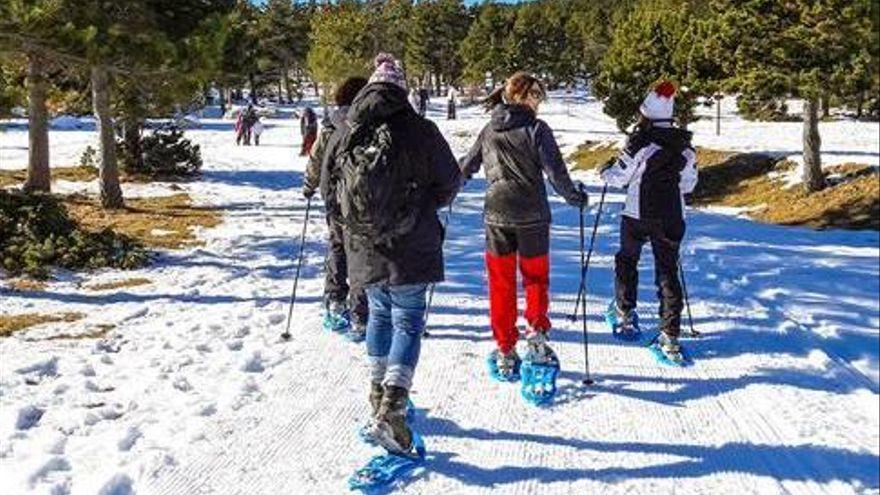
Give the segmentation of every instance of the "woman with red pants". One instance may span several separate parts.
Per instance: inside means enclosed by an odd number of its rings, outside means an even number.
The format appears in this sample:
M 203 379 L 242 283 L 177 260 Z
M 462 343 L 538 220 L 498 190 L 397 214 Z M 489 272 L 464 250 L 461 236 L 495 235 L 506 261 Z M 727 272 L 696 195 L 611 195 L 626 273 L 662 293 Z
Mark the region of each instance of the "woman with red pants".
M 531 357 L 539 360 L 552 354 L 547 343 L 547 334 L 551 327 L 548 316 L 549 296 L 549 230 L 551 218 L 544 180 L 545 174 L 553 187 L 569 204 L 579 207 L 586 204 L 587 196 L 582 184 L 575 185 L 570 177 L 550 127 L 535 116 L 546 95 L 542 84 L 535 76 L 520 72 L 510 77 L 504 86 L 494 91 L 486 100 L 487 110 L 491 112 L 491 120 L 484 128 L 470 151 L 460 162 L 464 177 L 469 178 L 484 166 L 487 183 L 484 211 L 486 230 L 486 261 L 489 283 L 491 325 L 497 348 L 490 356 L 490 366 L 495 378 L 506 381 L 518 381 L 520 361 L 515 345 L 519 339 L 516 279 L 517 262 L 521 273 L 526 297 L 525 317 L 527 324 L 525 335 Z

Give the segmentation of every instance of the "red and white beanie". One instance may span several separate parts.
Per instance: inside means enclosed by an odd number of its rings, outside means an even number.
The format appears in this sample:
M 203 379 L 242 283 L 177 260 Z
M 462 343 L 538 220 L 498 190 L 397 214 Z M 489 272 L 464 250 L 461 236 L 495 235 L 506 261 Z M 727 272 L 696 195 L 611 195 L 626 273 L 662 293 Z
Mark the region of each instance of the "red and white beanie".
M 668 81 L 663 81 L 654 88 L 646 97 L 640 107 L 640 113 L 646 118 L 653 121 L 672 120 L 674 107 L 674 98 L 676 91 L 675 85 Z

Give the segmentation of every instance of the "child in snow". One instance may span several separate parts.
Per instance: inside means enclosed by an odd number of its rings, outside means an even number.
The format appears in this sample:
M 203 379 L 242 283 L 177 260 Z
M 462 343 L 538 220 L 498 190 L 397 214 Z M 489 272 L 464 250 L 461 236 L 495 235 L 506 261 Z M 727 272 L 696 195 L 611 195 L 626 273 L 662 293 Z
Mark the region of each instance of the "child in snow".
M 350 287 L 348 280 L 348 267 L 344 244 L 344 229 L 338 203 L 336 199 L 339 169 L 323 170 L 323 164 L 336 166 L 335 160 L 324 160 L 327 143 L 335 133 L 340 132 L 348 126 L 347 117 L 349 107 L 357 94 L 367 83 L 366 79 L 359 77 L 352 77 L 343 82 L 336 91 L 334 98 L 337 108 L 326 119 L 311 152 L 305 175 L 303 193 L 306 198 L 311 198 L 319 187 L 324 201 L 328 231 L 328 249 L 325 259 L 324 307 L 324 326 L 335 331 L 348 330 L 347 338 L 358 343 L 365 338 L 368 312 L 367 299 L 363 287 Z
M 264 125 L 258 115 L 252 127 L 252 130 L 254 141 L 255 146 L 259 146 L 260 142 L 260 137 L 264 129 Z
M 545 174 L 555 189 L 569 204 L 579 207 L 587 203 L 587 195 L 581 183 L 577 185 L 572 182 L 550 127 L 536 116 L 540 104 L 546 98 L 543 86 L 536 77 L 519 71 L 509 78 L 504 86 L 492 92 L 486 101 L 487 110 L 491 111 L 491 120 L 483 129 L 470 151 L 461 161 L 461 170 L 468 179 L 484 165 L 487 184 L 484 212 L 486 229 L 486 265 L 488 269 L 491 325 L 497 348 L 489 357 L 498 369 L 499 379 L 516 380 L 521 361 L 515 349 L 519 336 L 516 280 L 517 261 L 522 275 L 526 299 L 525 318 L 527 322 L 526 337 L 531 358 L 537 363 L 551 355 L 547 342 L 551 323 L 548 317 L 549 301 L 549 229 L 551 218 L 544 181 Z
M 692 133 L 673 126 L 674 97 L 676 90 L 672 83 L 667 81 L 660 84 L 646 96 L 640 108 L 640 121 L 617 160 L 602 169 L 601 178 L 612 187 L 627 188 L 626 204 L 621 216 L 620 249 L 615 258 L 615 299 L 609 307 L 609 321 L 618 321 L 615 330 L 624 338 L 631 338 L 639 332 L 636 314 L 638 278 L 638 264 L 642 247 L 647 242 L 651 243 L 655 261 L 655 282 L 660 300 L 660 334 L 657 343 L 664 355 L 676 361 L 681 359 L 681 349 L 678 341 L 683 304 L 681 283 L 678 276 L 680 244 L 685 232 L 683 195 L 691 193 L 697 184 L 697 174 L 694 149 L 691 144 Z
M 306 107 L 300 119 L 300 123 L 302 142 L 300 156 L 308 156 L 314 143 L 317 138 L 318 126 L 317 116 L 311 107 Z
M 346 250 L 351 285 L 366 287 L 369 309 L 366 344 L 371 370 L 370 402 L 373 415 L 363 433 L 393 453 L 413 456 L 416 448 L 412 431 L 406 423 L 406 402 L 418 362 L 426 308 L 427 285 L 443 280 L 442 228 L 436 212 L 451 202 L 459 186 L 460 172 L 450 149 L 436 125 L 417 115 L 407 100 L 405 76 L 398 63 L 391 55 L 381 54 L 375 58 L 375 70 L 365 88 L 357 95 L 348 113 L 349 126 L 331 136 L 324 154 L 324 170 L 342 169 L 337 193 L 346 228 Z M 373 175 L 378 167 L 363 166 L 369 163 L 385 163 L 376 153 L 385 153 L 391 175 Z

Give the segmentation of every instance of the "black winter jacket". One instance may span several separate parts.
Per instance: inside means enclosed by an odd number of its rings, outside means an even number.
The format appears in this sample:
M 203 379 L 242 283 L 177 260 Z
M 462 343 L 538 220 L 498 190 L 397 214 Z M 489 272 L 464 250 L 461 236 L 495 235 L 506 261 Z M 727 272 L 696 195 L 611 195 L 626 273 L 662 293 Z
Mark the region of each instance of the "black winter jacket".
M 401 160 L 393 166 L 415 167 L 425 171 L 425 176 L 418 181 L 425 192 L 422 196 L 422 204 L 411 205 L 421 213 L 414 229 L 400 239 L 391 253 L 378 249 L 373 244 L 359 243 L 347 235 L 346 244 L 349 280 L 353 286 L 386 285 L 392 286 L 443 281 L 444 267 L 442 248 L 443 231 L 436 211 L 452 202 L 460 183 L 460 171 L 451 150 L 435 124 L 418 116 L 408 102 L 405 91 L 396 86 L 385 83 L 372 83 L 365 87 L 354 100 L 348 115 L 349 126 L 344 126 L 333 133 L 328 142 L 324 159 L 333 162 L 339 161 L 351 131 L 359 126 L 376 125 L 387 122 L 390 128 L 393 142 L 403 147 L 396 156 Z M 336 163 L 324 163 L 323 170 L 337 169 Z M 346 194 L 340 188 L 336 194 Z
M 336 184 L 339 180 L 337 168 L 324 168 L 328 166 L 335 167 L 336 163 L 332 160 L 325 160 L 324 158 L 328 143 L 337 130 L 348 126 L 347 119 L 348 106 L 336 108 L 323 122 L 321 130 L 310 152 L 304 180 L 304 187 L 313 190 L 319 189 L 325 205 L 325 211 L 328 216 L 335 217 L 339 216 L 339 208 L 336 195 Z
M 468 179 L 484 165 L 488 184 L 486 193 L 484 212 L 486 224 L 504 227 L 518 227 L 551 223 L 551 217 L 543 175 L 546 174 L 554 189 L 570 204 L 579 205 L 583 198 L 572 182 L 551 129 L 545 122 L 537 118 L 532 110 L 522 105 L 499 104 L 493 110 L 490 121 L 484 128 L 470 151 L 460 162 L 462 172 Z
M 695 151 L 691 144 L 692 134 L 688 131 L 672 127 L 661 127 L 652 125 L 638 130 L 630 136 L 625 148 L 614 163 L 601 171 L 601 177 L 611 186 L 627 188 L 627 195 L 623 215 L 636 219 L 655 219 L 679 221 L 684 218 L 683 195 L 691 193 L 694 189 L 698 180 Z

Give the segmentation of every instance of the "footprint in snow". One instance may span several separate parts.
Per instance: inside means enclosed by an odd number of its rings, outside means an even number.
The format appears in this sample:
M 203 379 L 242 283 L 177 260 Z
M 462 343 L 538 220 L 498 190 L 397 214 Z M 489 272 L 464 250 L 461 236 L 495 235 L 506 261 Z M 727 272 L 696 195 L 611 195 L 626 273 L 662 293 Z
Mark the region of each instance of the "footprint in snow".
M 28 430 L 38 425 L 45 412 L 45 410 L 39 407 L 32 405 L 27 405 L 19 410 L 18 412 L 15 426 L 17 430 Z
M 36 362 L 28 366 L 17 369 L 16 373 L 23 375 L 25 383 L 29 385 L 34 385 L 39 384 L 44 378 L 53 378 L 58 376 L 58 365 L 59 359 L 56 355 L 49 358 Z
M 244 361 L 241 368 L 243 372 L 256 373 L 262 373 L 265 369 L 264 362 L 261 351 L 257 350 L 251 353 Z
M 130 426 L 124 436 L 117 442 L 118 449 L 121 451 L 130 451 L 135 444 L 143 435 L 143 434 L 137 426 Z

